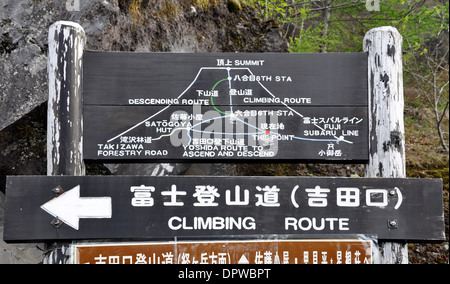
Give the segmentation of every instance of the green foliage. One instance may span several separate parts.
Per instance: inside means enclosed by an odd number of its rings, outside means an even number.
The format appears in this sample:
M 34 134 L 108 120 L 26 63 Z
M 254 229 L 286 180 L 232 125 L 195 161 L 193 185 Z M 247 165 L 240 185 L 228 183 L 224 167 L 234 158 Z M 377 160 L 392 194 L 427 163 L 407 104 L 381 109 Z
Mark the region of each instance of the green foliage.
M 361 28 L 357 26 L 358 33 L 355 33 L 355 26 L 353 22 L 349 22 L 347 18 L 357 15 L 365 10 L 365 1 L 335 0 L 337 1 L 315 1 L 293 0 L 289 1 L 271 0 L 247 0 L 248 4 L 256 8 L 265 19 L 275 19 L 289 29 L 286 35 L 290 41 L 291 52 L 321 52 L 325 51 L 336 52 L 348 52 L 361 50 L 361 41 L 359 37 Z M 325 17 L 328 12 L 329 18 Z
M 243 0 L 244 4 L 249 5 L 253 7 L 259 11 L 259 17 L 266 19 L 283 19 L 287 16 L 286 13 L 287 2 L 286 1 L 268 0 Z
M 290 41 L 290 52 L 361 52 L 364 35 L 371 29 L 382 26 L 392 26 L 398 29 L 403 37 L 403 62 L 406 83 L 421 91 L 413 103 L 429 107 L 435 114 L 435 125 L 443 147 L 448 153 L 448 132 L 441 129 L 444 120 L 448 120 L 449 98 L 448 89 L 449 85 L 448 62 L 449 1 L 441 0 L 380 0 L 379 11 L 369 11 L 366 7 L 366 0 L 286 0 L 246 0 L 246 4 L 254 7 L 265 20 L 274 19 L 284 26 L 285 37 Z
M 414 43 L 415 48 L 419 49 L 427 39 L 436 35 L 442 28 L 442 19 L 436 16 L 445 12 L 448 31 L 448 21 L 449 1 L 442 1 L 438 4 L 425 6 L 423 0 L 380 0 L 380 11 L 367 11 L 365 0 L 341 0 L 315 1 L 295 0 L 287 1 L 281 0 L 245 0 L 244 2 L 259 11 L 259 17 L 266 19 L 275 19 L 282 24 L 289 25 L 292 31 L 287 35 L 291 42 L 293 52 L 319 52 L 321 44 L 327 44 L 329 52 L 360 51 L 363 36 L 371 28 L 382 26 L 395 26 L 408 41 Z M 329 18 L 324 17 L 328 14 Z

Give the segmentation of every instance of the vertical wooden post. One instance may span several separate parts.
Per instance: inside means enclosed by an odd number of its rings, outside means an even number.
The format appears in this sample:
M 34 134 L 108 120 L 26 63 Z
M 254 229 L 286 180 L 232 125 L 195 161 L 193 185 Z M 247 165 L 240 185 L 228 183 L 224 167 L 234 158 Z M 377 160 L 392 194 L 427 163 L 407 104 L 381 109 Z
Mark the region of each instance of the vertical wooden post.
M 60 21 L 50 26 L 49 35 L 48 76 L 49 84 L 47 146 L 47 175 L 84 175 L 85 171 L 82 154 L 83 150 L 82 139 L 82 74 L 83 69 L 82 62 L 85 40 L 85 34 L 83 28 L 76 23 Z
M 404 108 L 402 62 L 402 37 L 394 27 L 381 27 L 369 30 L 364 39 L 364 51 L 368 52 L 369 112 L 369 162 L 366 168 L 365 177 L 402 178 L 406 177 L 404 118 L 403 114 Z M 380 247 L 381 263 L 408 263 L 408 252 L 406 244 L 398 243 L 382 243 Z
M 85 33 L 82 27 L 76 23 L 60 21 L 52 25 L 49 30 L 48 78 L 49 84 L 47 144 L 47 175 L 69 175 L 80 176 L 86 174 L 83 160 L 83 131 L 82 102 L 83 56 L 85 41 Z M 43 262 L 50 264 L 59 264 L 65 262 L 65 251 L 70 247 L 66 244 L 51 244 Z

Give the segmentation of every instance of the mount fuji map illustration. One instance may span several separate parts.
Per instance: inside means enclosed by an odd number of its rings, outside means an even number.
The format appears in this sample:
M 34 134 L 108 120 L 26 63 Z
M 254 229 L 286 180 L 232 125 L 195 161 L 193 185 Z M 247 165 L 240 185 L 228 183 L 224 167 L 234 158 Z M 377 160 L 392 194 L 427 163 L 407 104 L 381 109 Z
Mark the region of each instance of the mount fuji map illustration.
M 221 160 L 284 160 L 288 161 L 313 160 L 339 160 L 360 161 L 368 159 L 367 69 L 365 53 L 336 54 L 249 54 L 227 53 L 188 54 L 180 53 L 112 53 L 86 52 L 84 71 L 84 143 L 85 159 L 102 160 L 146 160 L 165 161 L 198 160 L 216 161 Z

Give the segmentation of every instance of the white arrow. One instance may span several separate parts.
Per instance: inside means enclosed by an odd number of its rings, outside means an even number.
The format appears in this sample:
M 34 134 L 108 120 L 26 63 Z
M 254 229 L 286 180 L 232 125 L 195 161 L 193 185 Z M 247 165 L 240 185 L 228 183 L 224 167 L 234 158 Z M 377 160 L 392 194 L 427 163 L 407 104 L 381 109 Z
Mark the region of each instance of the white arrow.
M 110 197 L 88 198 L 80 198 L 80 187 L 79 185 L 66 192 L 41 206 L 41 208 L 51 215 L 58 218 L 68 225 L 77 230 L 79 229 L 79 219 L 84 218 L 95 219 L 112 218 L 112 200 Z

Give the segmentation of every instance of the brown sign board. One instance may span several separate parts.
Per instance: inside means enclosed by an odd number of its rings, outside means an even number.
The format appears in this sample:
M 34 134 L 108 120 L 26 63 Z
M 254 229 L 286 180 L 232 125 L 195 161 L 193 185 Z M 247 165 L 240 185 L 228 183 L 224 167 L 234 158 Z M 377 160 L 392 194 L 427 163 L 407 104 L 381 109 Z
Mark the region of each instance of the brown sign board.
M 77 245 L 72 246 L 72 263 L 77 264 L 372 264 L 373 241 L 358 239 L 305 239 L 303 240 L 256 240 L 222 241 L 199 241 L 136 243 L 97 244 Z

